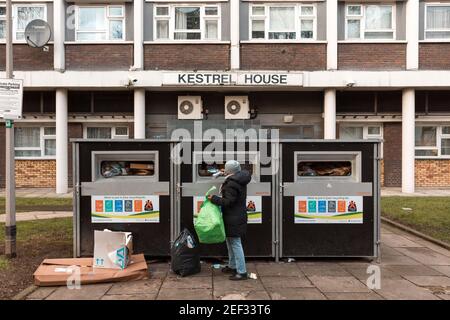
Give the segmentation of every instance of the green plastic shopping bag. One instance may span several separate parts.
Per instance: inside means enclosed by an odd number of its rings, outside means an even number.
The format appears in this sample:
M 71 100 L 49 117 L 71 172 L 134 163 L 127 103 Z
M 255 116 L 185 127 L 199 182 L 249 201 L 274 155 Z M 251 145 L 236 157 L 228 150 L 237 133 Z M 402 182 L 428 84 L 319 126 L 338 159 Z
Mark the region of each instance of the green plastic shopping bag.
M 201 206 L 200 211 L 194 225 L 200 243 L 207 244 L 221 243 L 225 241 L 225 229 L 221 211 L 219 207 L 208 200 L 207 196 L 217 188 L 213 187 L 206 193 L 206 198 Z

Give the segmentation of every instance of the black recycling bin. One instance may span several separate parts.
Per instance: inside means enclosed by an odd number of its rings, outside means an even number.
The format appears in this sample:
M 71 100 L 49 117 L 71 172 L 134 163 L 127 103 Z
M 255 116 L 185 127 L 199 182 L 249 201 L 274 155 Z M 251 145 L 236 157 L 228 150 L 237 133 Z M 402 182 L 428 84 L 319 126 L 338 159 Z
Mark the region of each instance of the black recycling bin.
M 286 140 L 281 142 L 281 159 L 282 167 L 280 176 L 282 191 L 279 200 L 279 219 L 280 257 L 359 257 L 374 258 L 379 256 L 379 198 L 380 194 L 379 179 L 379 153 L 379 141 L 329 141 L 325 140 L 315 141 L 304 141 Z
M 170 142 L 159 141 L 115 140 L 73 140 L 74 190 L 74 252 L 76 256 L 92 256 L 94 245 L 94 230 L 108 229 L 114 231 L 123 231 L 132 232 L 134 252 L 154 256 L 166 256 L 170 255 L 171 227 L 172 220 L 171 215 L 170 181 L 171 164 L 170 159 Z

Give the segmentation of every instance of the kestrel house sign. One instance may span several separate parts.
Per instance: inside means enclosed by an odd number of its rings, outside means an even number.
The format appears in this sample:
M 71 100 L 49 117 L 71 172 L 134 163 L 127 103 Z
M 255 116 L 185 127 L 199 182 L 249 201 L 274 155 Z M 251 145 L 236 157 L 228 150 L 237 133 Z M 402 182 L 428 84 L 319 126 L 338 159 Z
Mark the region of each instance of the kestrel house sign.
M 302 86 L 302 73 L 279 73 L 257 72 L 168 72 L 163 74 L 162 85 L 183 85 L 206 86 Z

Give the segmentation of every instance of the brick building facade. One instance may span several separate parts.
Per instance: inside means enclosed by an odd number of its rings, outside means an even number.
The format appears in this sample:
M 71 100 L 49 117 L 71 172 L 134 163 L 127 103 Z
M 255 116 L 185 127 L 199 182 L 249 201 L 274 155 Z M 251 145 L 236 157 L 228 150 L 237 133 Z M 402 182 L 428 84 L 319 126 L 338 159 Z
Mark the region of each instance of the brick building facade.
M 16 178 L 18 187 L 55 187 L 58 192 L 65 192 L 72 182 L 71 138 L 142 139 L 167 138 L 172 127 L 184 125 L 178 118 L 178 96 L 199 97 L 209 118 L 202 121 L 210 127 L 223 126 L 226 96 L 246 96 L 251 108 L 257 110 L 256 118 L 248 121 L 263 128 L 279 128 L 281 137 L 310 139 L 383 139 L 382 182 L 385 187 L 402 187 L 403 192 L 412 192 L 415 187 L 450 187 L 450 48 L 449 21 L 442 18 L 441 12 L 450 13 L 450 1 L 435 2 L 422 0 L 388 1 L 271 1 L 241 0 L 175 1 L 165 0 L 103 1 L 26 0 L 13 2 L 13 12 L 28 11 L 27 18 L 14 15 L 17 26 L 29 23 L 18 19 L 40 18 L 47 21 L 52 29 L 51 42 L 43 49 L 30 48 L 17 28 L 13 29 L 15 78 L 24 79 L 24 117 L 16 122 Z M 0 144 L 0 188 L 4 185 L 4 144 Z M 0 72 L 4 71 L 5 45 L 0 43 Z M 5 128 L 0 124 L 0 141 L 4 141 Z M 284 115 L 293 115 L 293 122 L 284 122 Z

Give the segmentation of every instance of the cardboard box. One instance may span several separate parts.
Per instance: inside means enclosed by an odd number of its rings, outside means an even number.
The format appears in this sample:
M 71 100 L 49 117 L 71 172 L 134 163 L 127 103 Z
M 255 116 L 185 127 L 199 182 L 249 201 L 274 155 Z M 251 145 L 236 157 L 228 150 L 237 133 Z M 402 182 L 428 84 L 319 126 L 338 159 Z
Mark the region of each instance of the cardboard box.
M 50 259 L 45 259 L 37 269 L 34 274 L 34 283 L 38 286 L 55 286 L 66 285 L 75 280 L 75 277 L 79 276 L 80 284 L 89 284 L 126 281 L 144 279 L 148 277 L 147 263 L 143 254 L 131 255 L 131 260 L 127 268 L 123 270 L 98 268 L 93 268 L 93 258 L 87 258 Z
M 130 257 L 133 252 L 132 247 L 132 234 L 129 232 L 117 232 L 104 229 L 104 231 L 94 231 L 94 257 L 93 266 L 97 268 L 125 269 L 129 263 Z

